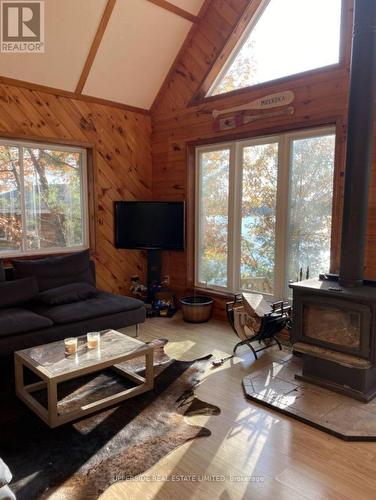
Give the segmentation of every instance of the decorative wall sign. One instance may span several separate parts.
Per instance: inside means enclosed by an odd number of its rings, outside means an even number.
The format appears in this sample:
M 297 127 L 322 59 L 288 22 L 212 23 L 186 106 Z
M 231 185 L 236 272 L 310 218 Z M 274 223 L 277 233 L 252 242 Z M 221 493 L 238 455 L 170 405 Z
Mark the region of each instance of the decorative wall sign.
M 249 123 L 250 123 L 264 119 L 289 115 L 293 115 L 295 111 L 293 106 L 291 106 L 282 110 L 270 111 L 258 114 L 247 114 L 239 113 L 231 117 L 225 118 L 218 118 L 214 121 L 213 126 L 213 130 L 216 132 L 237 128 Z
M 275 108 L 289 105 L 294 101 L 295 95 L 293 91 L 286 91 L 283 92 L 267 95 L 251 102 L 247 104 L 242 105 L 235 107 L 222 110 L 213 110 L 213 118 L 215 119 L 222 115 L 240 111 L 255 110 L 259 110 Z

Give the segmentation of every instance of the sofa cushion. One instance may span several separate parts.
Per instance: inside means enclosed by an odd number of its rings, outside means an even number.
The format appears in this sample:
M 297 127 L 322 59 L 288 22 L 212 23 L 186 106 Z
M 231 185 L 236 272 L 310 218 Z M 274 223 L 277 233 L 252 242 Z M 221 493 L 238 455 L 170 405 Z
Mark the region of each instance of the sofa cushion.
M 51 256 L 46 258 L 33 260 L 12 260 L 12 264 L 15 269 L 17 279 L 33 276 L 37 278 L 40 291 L 42 291 L 66 285 L 72 283 L 83 282 L 94 285 L 94 278 L 90 266 L 90 262 L 89 250 L 62 256 Z
M 41 316 L 34 312 L 23 308 L 11 308 L 7 309 L 0 309 L 0 337 L 6 336 L 14 334 L 25 333 L 40 329 L 47 328 L 53 325 L 53 322 L 49 318 Z
M 0 261 L 0 282 L 1 282 L 5 281 L 6 277 L 5 279 L 5 272 L 4 268 L 3 263 L 4 262 Z
M 10 483 L 12 479 L 12 476 L 10 471 L 8 467 L 0 457 L 0 487 L 1 487 Z
M 10 307 L 25 303 L 29 301 L 35 297 L 38 293 L 38 285 L 37 281 L 35 277 L 30 277 L 22 279 L 9 281 L 0 282 L 0 308 Z
M 73 283 L 59 287 L 50 289 L 39 293 L 35 298 L 36 302 L 47 305 L 52 306 L 63 304 L 67 304 L 84 300 L 97 296 L 99 292 L 95 287 L 86 283 Z
M 50 319 L 57 324 L 66 324 L 70 323 L 127 311 L 137 310 L 144 307 L 144 303 L 137 299 L 115 295 L 105 292 L 99 292 L 96 297 L 82 301 L 69 304 L 64 304 L 51 307 L 41 306 L 33 309 L 38 313 Z

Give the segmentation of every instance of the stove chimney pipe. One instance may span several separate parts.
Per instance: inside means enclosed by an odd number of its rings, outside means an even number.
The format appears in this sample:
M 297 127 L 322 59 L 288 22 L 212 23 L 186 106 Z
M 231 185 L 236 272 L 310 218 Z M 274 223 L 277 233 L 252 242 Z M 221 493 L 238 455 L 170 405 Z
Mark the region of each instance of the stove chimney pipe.
M 345 189 L 342 231 L 339 284 L 345 287 L 354 287 L 363 285 L 368 206 L 368 193 L 372 156 L 374 113 L 374 104 L 376 97 L 376 0 L 355 0 L 354 24 L 350 80 L 350 88 L 346 166 L 345 177 Z

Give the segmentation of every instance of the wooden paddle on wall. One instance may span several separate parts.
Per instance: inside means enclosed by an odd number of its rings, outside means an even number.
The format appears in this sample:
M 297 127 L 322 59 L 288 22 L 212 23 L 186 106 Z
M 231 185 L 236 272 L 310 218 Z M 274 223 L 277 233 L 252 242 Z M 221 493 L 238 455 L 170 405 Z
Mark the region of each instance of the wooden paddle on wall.
M 294 92 L 290 91 L 280 93 L 270 94 L 250 102 L 250 103 L 222 110 L 213 110 L 213 118 L 215 119 L 222 115 L 237 112 L 251 110 L 259 110 L 268 109 L 285 106 L 290 104 L 294 101 L 295 97 Z
M 289 107 L 282 110 L 272 111 L 256 114 L 246 114 L 240 113 L 232 117 L 222 118 L 217 118 L 213 123 L 213 130 L 216 132 L 227 130 L 229 130 L 243 126 L 243 125 L 264 119 L 266 119 L 288 115 L 293 115 L 295 110 L 293 106 L 289 106 Z

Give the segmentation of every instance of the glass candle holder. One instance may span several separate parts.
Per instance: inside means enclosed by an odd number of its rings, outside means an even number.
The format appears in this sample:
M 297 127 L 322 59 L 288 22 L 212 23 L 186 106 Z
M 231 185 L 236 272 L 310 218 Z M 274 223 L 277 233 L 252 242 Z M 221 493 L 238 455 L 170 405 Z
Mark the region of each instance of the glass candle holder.
M 88 349 L 95 349 L 99 347 L 100 343 L 100 332 L 88 332 L 87 335 L 87 345 Z
M 64 338 L 65 354 L 67 355 L 71 355 L 76 353 L 77 351 L 78 343 L 77 338 L 66 338 L 65 340 Z

